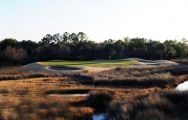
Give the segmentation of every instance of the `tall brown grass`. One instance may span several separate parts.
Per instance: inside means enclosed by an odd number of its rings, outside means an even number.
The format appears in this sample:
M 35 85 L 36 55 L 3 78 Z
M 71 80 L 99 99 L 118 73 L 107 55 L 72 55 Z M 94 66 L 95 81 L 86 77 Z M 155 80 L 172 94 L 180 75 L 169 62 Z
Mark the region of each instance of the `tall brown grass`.
M 42 120 L 40 119 L 50 120 L 54 119 L 61 120 L 74 120 L 91 119 L 91 115 L 95 112 L 99 111 L 104 112 L 108 110 L 110 103 L 111 106 L 109 119 L 126 119 L 130 116 L 137 119 L 148 112 L 152 117 L 147 118 L 155 118 L 155 116 L 159 114 L 161 119 L 166 118 L 174 112 L 165 113 L 172 108 L 177 108 L 180 110 L 186 110 L 186 108 L 178 108 L 184 95 L 180 93 L 166 93 L 154 94 L 160 91 L 169 91 L 181 82 L 186 80 L 187 76 L 182 74 L 174 75 L 169 70 L 177 69 L 172 67 L 164 68 L 157 67 L 153 68 L 118 68 L 111 70 L 98 73 L 83 73 L 77 74 L 68 73 L 61 75 L 51 75 L 44 73 L 29 73 L 21 71 L 19 67 L 7 68 L 0 69 L 0 119 L 7 120 L 22 120 L 26 119 L 35 120 Z M 61 96 L 61 94 L 76 94 L 85 93 L 91 94 L 88 96 L 83 96 L 71 97 Z M 48 96 L 51 94 L 57 94 L 54 96 Z M 172 102 L 175 98 L 176 102 Z M 181 112 L 177 113 L 181 116 Z M 148 111 L 153 108 L 153 111 Z M 122 101 L 117 103 L 116 101 Z M 185 100 L 184 104 L 186 105 Z
M 187 120 L 188 118 L 187 112 L 188 110 L 188 93 L 186 92 L 164 92 L 162 93 L 155 94 L 151 95 L 143 96 L 138 97 L 127 103 L 122 104 L 118 103 L 115 104 L 117 105 L 112 105 L 111 109 L 108 114 L 108 120 L 112 120 L 116 119 L 121 120 Z

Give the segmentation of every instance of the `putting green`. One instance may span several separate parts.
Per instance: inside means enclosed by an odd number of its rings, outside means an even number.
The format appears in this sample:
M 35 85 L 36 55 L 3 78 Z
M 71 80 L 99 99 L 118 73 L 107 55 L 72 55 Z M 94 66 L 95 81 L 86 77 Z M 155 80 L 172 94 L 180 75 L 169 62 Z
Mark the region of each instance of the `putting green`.
M 99 60 L 95 61 L 54 61 L 42 62 L 38 62 L 38 64 L 40 64 L 50 66 L 57 66 L 62 67 L 60 66 L 64 67 L 62 66 L 77 67 L 113 67 L 124 66 L 138 64 L 138 61 L 134 60 Z

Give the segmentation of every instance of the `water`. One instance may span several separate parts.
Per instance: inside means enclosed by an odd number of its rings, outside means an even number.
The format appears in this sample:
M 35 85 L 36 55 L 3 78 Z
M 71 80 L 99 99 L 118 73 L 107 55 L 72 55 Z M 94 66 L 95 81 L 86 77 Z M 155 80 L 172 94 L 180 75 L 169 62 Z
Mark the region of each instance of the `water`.
M 93 114 L 92 119 L 93 120 L 104 120 L 105 118 L 105 114 Z
M 188 90 L 188 81 L 184 81 L 186 82 L 180 84 L 175 88 L 180 91 L 184 91 Z
M 50 94 L 47 96 L 53 96 L 51 97 L 56 96 L 69 97 L 80 97 L 81 96 L 82 97 L 89 96 L 89 94 Z

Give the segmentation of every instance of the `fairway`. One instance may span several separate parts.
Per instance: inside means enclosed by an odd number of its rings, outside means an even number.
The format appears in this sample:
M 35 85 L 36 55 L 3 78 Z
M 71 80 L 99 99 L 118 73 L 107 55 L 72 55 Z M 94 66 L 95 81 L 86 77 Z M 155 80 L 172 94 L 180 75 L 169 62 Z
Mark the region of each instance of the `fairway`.
M 50 66 L 55 66 L 62 67 L 64 66 L 73 67 L 77 66 L 75 67 L 115 67 L 124 66 L 138 64 L 138 61 L 134 60 L 97 60 L 95 61 L 55 61 L 41 62 L 37 62 L 40 64 Z

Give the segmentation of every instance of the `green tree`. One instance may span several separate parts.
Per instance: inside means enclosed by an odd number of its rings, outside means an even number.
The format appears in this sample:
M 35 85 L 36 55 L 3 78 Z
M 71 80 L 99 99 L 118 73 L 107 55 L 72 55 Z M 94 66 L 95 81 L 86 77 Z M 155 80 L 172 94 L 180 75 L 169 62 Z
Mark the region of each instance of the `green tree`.
M 54 39 L 52 35 L 48 34 L 46 36 L 42 38 L 42 40 L 38 43 L 44 46 L 47 46 L 54 42 Z
M 64 32 L 66 33 L 63 33 L 63 42 L 65 43 L 69 42 L 70 38 L 69 40 L 70 36 L 70 34 L 68 32 Z
M 114 43 L 114 48 L 116 52 L 116 58 L 122 58 L 126 55 L 124 55 L 125 50 L 125 46 L 126 46 L 122 40 L 119 40 Z
M 157 45 L 157 49 L 160 55 L 160 59 L 162 60 L 163 59 L 163 55 L 166 51 L 167 48 L 165 44 L 161 43 Z
M 79 41 L 87 41 L 88 39 L 87 35 L 85 33 L 81 32 L 80 32 L 77 34 Z
M 9 46 L 14 47 L 17 45 L 17 40 L 12 38 L 8 38 L 4 39 L 3 41 L 1 41 L 0 45 L 2 50 L 3 50 L 7 47 Z

